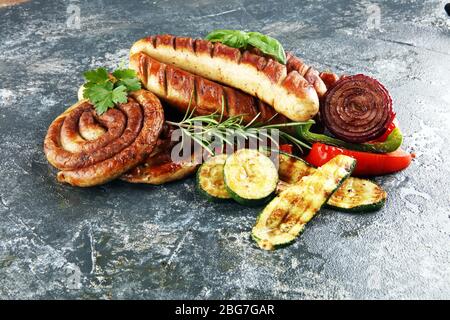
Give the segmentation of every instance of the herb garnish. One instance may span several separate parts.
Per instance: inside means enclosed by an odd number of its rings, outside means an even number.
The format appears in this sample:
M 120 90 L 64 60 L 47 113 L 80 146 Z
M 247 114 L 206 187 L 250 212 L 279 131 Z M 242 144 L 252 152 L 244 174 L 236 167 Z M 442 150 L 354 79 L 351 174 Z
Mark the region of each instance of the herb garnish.
M 256 121 L 260 117 L 260 112 L 247 124 L 243 123 L 244 115 L 237 115 L 229 117 L 225 119 L 224 114 L 224 102 L 222 102 L 222 110 L 220 114 L 216 112 L 208 115 L 193 116 L 195 109 L 188 108 L 182 120 L 178 122 L 174 122 L 166 120 L 166 123 L 178 127 L 182 132 L 182 139 L 189 138 L 200 145 L 210 154 L 214 154 L 214 150 L 210 147 L 213 141 L 219 141 L 224 145 L 228 145 L 233 146 L 233 142 L 227 138 L 231 135 L 240 136 L 246 140 L 254 138 L 260 141 L 262 136 L 270 140 L 278 147 L 278 143 L 271 136 L 271 130 L 278 130 L 279 136 L 283 139 L 295 145 L 299 150 L 303 152 L 302 147 L 310 149 L 309 145 L 286 132 L 280 130 L 280 128 L 292 127 L 315 123 L 312 119 L 304 122 L 296 122 L 276 124 L 265 124 Z M 276 114 L 266 122 L 270 122 L 278 114 Z
M 213 42 L 220 42 L 231 47 L 245 49 L 249 46 L 257 48 L 266 54 L 274 58 L 279 62 L 286 65 L 286 54 L 280 42 L 272 37 L 256 32 L 246 32 L 238 30 L 226 30 L 220 29 L 211 32 L 206 36 L 206 40 Z
M 141 84 L 134 70 L 128 69 L 116 69 L 111 76 L 105 68 L 97 68 L 97 69 L 84 72 L 84 77 L 86 81 L 84 85 L 83 97 L 91 102 L 95 107 L 97 114 L 101 115 L 110 108 L 113 108 L 116 103 L 126 103 L 128 92 L 139 90 L 141 88 Z

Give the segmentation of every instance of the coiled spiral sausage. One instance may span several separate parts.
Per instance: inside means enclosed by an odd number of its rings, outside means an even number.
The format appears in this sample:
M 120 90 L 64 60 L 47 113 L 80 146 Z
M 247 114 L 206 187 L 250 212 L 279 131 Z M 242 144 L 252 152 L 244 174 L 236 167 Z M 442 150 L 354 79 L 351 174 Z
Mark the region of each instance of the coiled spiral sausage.
M 145 160 L 148 155 L 152 153 L 164 122 L 164 114 L 162 106 L 158 98 L 147 90 L 138 90 L 130 94 L 127 103 L 119 104 L 116 108 L 110 109 L 100 116 L 97 115 L 92 105 L 86 100 L 80 101 L 71 107 L 53 121 L 48 130 L 44 143 L 44 151 L 49 162 L 61 171 L 57 175 L 58 181 L 68 183 L 75 186 L 86 187 L 105 183 L 116 178 Z

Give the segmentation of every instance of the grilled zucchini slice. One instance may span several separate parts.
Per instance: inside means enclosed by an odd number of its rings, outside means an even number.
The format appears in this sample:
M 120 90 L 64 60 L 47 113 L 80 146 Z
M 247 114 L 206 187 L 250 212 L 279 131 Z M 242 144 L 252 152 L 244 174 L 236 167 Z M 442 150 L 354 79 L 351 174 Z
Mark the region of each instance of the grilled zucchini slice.
M 278 171 L 280 180 L 286 183 L 290 184 L 294 184 L 299 182 L 304 176 L 308 176 L 316 171 L 316 168 L 306 162 L 302 159 L 291 155 L 283 154 L 279 154 L 278 158 L 279 160 L 279 167 Z
M 338 210 L 348 212 L 370 212 L 378 210 L 384 206 L 387 195 L 385 191 L 377 184 L 369 180 L 351 177 L 344 181 L 344 182 L 338 190 L 336 190 L 327 202 L 327 207 Z
M 327 201 L 336 189 L 349 177 L 355 166 L 356 160 L 350 157 L 343 155 L 338 155 L 321 167 L 316 170 L 313 174 L 306 176 L 298 183 L 288 188 L 282 192 L 268 204 L 258 217 L 255 225 L 252 230 L 252 237 L 262 249 L 271 250 L 287 245 L 293 242 L 305 227 L 306 223 L 310 221 L 314 216 Z
M 351 177 L 349 177 L 330 198 L 327 203 L 327 207 L 340 211 L 356 213 L 369 212 L 378 210 L 384 206 L 387 195 L 385 191 L 377 184 L 369 180 Z M 284 184 L 279 184 L 277 191 L 278 193 L 287 188 L 289 185 L 299 183 L 302 178 L 307 175 L 313 174 L 317 169 L 310 165 L 302 159 L 284 154 L 279 154 L 279 175 Z
M 205 162 L 201 165 L 197 172 L 197 188 L 201 194 L 205 196 L 208 199 L 214 201 L 221 201 L 230 199 L 231 197 L 226 189 L 224 181 L 223 170 L 224 165 L 227 158 L 227 154 L 222 154 L 210 158 Z
M 266 156 L 257 150 L 249 149 L 240 149 L 226 159 L 224 167 L 224 180 L 226 188 L 230 196 L 236 201 L 241 204 L 251 206 L 257 206 L 265 203 L 271 199 L 275 193 L 278 181 L 278 172 L 273 162 Z

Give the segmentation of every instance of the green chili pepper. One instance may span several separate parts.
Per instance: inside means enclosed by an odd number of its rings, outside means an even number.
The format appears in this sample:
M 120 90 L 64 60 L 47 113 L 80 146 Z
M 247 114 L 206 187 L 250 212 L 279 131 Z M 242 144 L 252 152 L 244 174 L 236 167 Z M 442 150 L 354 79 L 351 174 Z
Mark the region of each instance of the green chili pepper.
M 397 127 L 390 133 L 386 140 L 382 142 L 364 143 L 359 144 L 351 143 L 346 142 L 339 139 L 328 136 L 327 135 L 314 133 L 310 131 L 312 124 L 307 124 L 303 125 L 296 126 L 296 132 L 300 138 L 310 143 L 320 142 L 326 144 L 344 148 L 346 149 L 360 151 L 364 152 L 381 153 L 387 153 L 392 152 L 398 149 L 401 145 L 403 141 L 403 137 L 401 132 L 399 128 Z

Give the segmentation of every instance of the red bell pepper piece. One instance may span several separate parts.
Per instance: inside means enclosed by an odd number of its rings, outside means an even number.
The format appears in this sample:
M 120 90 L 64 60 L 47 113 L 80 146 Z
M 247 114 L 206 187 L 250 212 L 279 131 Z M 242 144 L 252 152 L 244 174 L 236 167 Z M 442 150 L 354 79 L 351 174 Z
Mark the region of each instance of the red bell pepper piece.
M 353 175 L 360 176 L 374 176 L 388 174 L 402 170 L 408 167 L 411 162 L 412 155 L 401 149 L 399 149 L 391 153 L 381 154 L 349 150 L 328 145 L 320 143 L 314 143 L 311 150 L 305 159 L 308 162 L 317 167 L 321 166 L 336 156 L 342 154 L 355 158 L 357 162 Z
M 287 154 L 292 154 L 293 152 L 293 146 L 290 144 L 281 144 L 279 147 L 280 152 L 289 153 Z
M 390 124 L 387 129 L 385 133 L 381 136 L 373 141 L 374 142 L 382 142 L 386 141 L 391 132 L 397 127 L 398 127 L 398 122 L 396 118 L 390 123 Z

